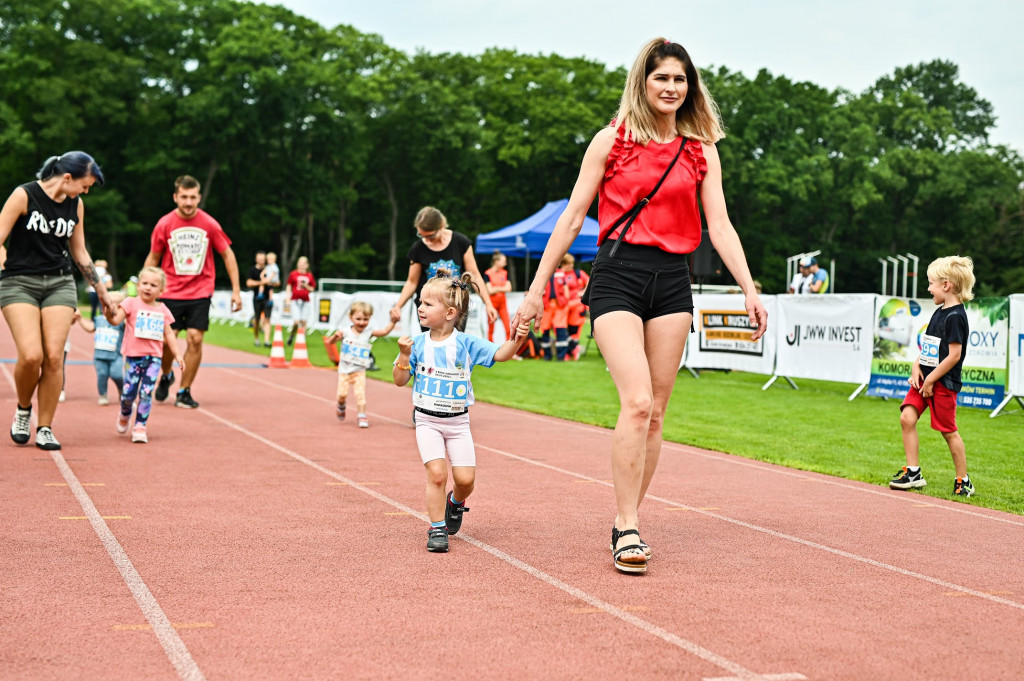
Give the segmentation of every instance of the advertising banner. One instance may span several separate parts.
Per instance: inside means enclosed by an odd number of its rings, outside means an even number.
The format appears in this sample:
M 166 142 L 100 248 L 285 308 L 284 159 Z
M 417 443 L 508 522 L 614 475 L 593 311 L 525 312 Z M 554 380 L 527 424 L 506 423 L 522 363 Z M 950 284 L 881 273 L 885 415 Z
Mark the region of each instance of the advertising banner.
M 836 294 L 824 296 L 794 295 L 777 296 L 776 335 L 777 357 L 775 375 L 793 378 L 807 378 L 860 384 L 867 383 L 870 376 L 875 302 L 875 294 Z
M 887 298 L 879 296 L 877 322 L 875 328 L 873 356 L 868 395 L 893 398 L 902 400 L 909 388 L 908 381 L 914 361 L 921 353 L 921 339 L 937 306 L 931 299 L 917 299 Z M 966 355 L 962 371 L 962 388 L 958 396 L 958 405 L 993 409 L 1003 400 L 1007 377 L 1007 337 L 1009 333 L 1009 298 L 982 298 L 965 304 L 970 332 L 965 349 Z
M 1024 294 L 1014 294 L 1009 297 L 1009 326 L 1010 330 L 1009 345 L 1009 364 L 1008 391 L 1011 395 L 1024 396 Z
M 744 307 L 744 296 L 739 294 L 694 294 L 694 325 L 696 333 L 690 334 L 684 359 L 685 366 L 694 369 L 720 369 L 737 370 L 771 375 L 774 369 L 776 349 L 776 334 L 770 332 L 756 341 L 749 340 L 754 331 L 750 324 L 748 315 Z M 769 329 L 777 322 L 776 296 L 765 295 L 760 297 L 768 313 Z

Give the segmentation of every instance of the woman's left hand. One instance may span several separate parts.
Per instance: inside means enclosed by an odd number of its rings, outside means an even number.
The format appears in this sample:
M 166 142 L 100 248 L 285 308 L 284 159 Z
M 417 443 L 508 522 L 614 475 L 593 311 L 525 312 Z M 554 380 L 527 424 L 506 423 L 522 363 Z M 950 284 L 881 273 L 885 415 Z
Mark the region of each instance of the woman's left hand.
M 763 336 L 767 329 L 767 312 L 756 292 L 746 296 L 745 301 L 745 307 L 748 314 L 751 325 L 756 327 L 751 336 L 751 341 L 757 341 Z

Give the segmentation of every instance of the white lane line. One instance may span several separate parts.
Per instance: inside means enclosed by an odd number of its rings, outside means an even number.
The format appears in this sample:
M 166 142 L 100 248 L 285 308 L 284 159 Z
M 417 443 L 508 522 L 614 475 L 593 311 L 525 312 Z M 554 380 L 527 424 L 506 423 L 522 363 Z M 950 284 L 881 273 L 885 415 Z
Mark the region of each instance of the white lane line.
M 183 681 L 204 681 L 205 677 L 166 615 L 146 585 L 124 550 L 100 515 L 89 496 L 67 464 L 59 451 L 50 451 L 51 456 L 72 491 L 136 601 L 169 659 Z
M 734 675 L 744 681 L 759 681 L 769 677 L 752 672 L 741 665 L 693 642 L 679 636 L 554 577 L 505 552 L 461 532 L 456 537 L 545 583 L 550 585 L 589 605 L 632 625 Z M 199 412 L 224 425 L 306 465 L 313 469 L 400 511 L 426 523 L 430 522 L 426 515 L 402 503 L 344 476 L 273 441 L 204 408 L 198 408 Z M 802 678 L 797 675 L 787 678 Z
M 696 513 L 778 538 L 839 556 L 967 594 L 983 598 L 1002 605 L 1024 610 L 1024 604 L 1006 599 L 909 570 L 839 549 L 719 514 L 703 508 L 695 507 L 670 499 L 649 494 L 645 498 L 663 503 L 672 508 L 684 508 Z M 613 485 L 596 478 L 517 455 L 485 445 L 477 444 L 477 449 L 484 449 L 508 458 L 544 468 L 575 478 L 594 482 L 609 487 Z
M 663 445 L 663 452 L 667 449 L 679 454 L 697 456 L 728 464 L 752 468 L 759 471 L 797 478 L 805 478 L 812 473 L 815 481 L 851 491 L 879 496 L 888 500 L 904 503 L 920 503 L 922 499 L 932 499 L 926 496 L 873 488 L 866 483 L 862 485 L 851 484 L 847 481 L 832 479 L 824 474 L 788 469 L 782 466 L 742 459 L 737 455 L 726 455 L 678 443 L 665 441 Z M 609 436 L 612 430 L 589 424 L 583 424 L 551 416 L 537 414 L 500 405 L 489 406 L 516 412 L 517 418 L 528 417 L 550 423 L 554 420 L 559 427 L 570 428 Z M 1024 528 L 1024 522 L 1012 519 L 987 514 L 965 508 L 958 508 L 962 505 L 935 504 L 936 508 L 947 512 L 958 513 Z M 301 395 L 314 400 L 334 405 L 334 401 L 231 370 L 223 370 L 236 376 Z M 371 412 L 373 418 L 403 425 L 411 425 L 410 422 L 397 420 Z
M 1015 608 L 1024 610 L 1024 604 L 989 594 L 906 569 L 791 535 L 712 512 L 706 508 L 695 507 L 669 499 L 648 494 L 646 498 L 658 501 L 677 509 L 684 509 L 765 534 L 830 553 L 879 568 L 924 581 Z M 585 481 L 612 487 L 612 484 L 603 480 L 517 455 L 476 442 L 477 448 L 488 450 L 508 458 L 544 468 Z M 268 385 L 295 392 L 315 400 L 319 400 L 333 404 L 333 401 L 311 395 L 308 393 L 267 382 Z M 399 421 L 382 415 L 374 414 L 374 418 L 402 425 L 409 425 L 408 421 Z M 840 485 L 849 489 L 857 489 L 856 487 Z M 754 466 L 762 470 L 770 470 L 760 466 Z M 976 514 L 987 519 L 992 517 Z M 245 374 L 236 374 L 246 378 Z
M 55 463 L 122 577 L 179 676 L 184 681 L 206 681 L 204 676 L 192 656 L 114 535 L 98 511 L 82 485 L 64 459 L 60 450 L 48 452 Z M 0 365 L 12 389 L 15 390 L 13 376 L 4 366 Z

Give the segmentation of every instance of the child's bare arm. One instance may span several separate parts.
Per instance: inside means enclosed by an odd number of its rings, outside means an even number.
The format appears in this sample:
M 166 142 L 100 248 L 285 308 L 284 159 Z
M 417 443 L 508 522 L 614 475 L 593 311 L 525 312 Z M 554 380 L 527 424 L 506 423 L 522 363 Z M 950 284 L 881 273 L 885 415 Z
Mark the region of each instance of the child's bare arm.
M 382 328 L 373 331 L 371 336 L 378 337 L 382 337 L 387 336 L 394 328 L 397 322 L 390 321 L 388 325 Z
M 95 333 L 95 323 L 91 320 L 83 316 L 80 316 L 77 321 L 82 328 L 89 333 Z
M 399 386 L 403 386 L 407 384 L 412 377 L 410 359 L 413 342 L 409 336 L 402 336 L 398 341 L 400 353 L 394 364 L 393 371 L 393 379 L 395 384 Z
M 108 322 L 113 326 L 119 326 L 126 318 L 127 314 L 123 307 L 118 306 L 114 309 L 105 311 L 105 316 Z
M 164 330 L 164 339 L 165 345 L 171 349 L 175 360 L 184 372 L 185 365 L 182 356 L 178 347 L 176 332 L 172 329 L 170 325 L 166 323 Z
M 920 390 L 923 397 L 930 397 L 933 393 L 934 385 L 954 367 L 960 359 L 962 352 L 962 344 L 956 343 L 950 343 L 948 356 L 941 361 L 922 383 Z
M 508 361 L 516 354 L 528 335 L 529 331 L 529 323 L 520 323 L 517 327 L 514 337 L 501 345 L 495 353 L 494 358 L 495 362 L 502 361 Z
M 336 343 L 341 339 L 342 335 L 341 331 L 337 330 L 324 338 L 324 342 L 331 343 Z

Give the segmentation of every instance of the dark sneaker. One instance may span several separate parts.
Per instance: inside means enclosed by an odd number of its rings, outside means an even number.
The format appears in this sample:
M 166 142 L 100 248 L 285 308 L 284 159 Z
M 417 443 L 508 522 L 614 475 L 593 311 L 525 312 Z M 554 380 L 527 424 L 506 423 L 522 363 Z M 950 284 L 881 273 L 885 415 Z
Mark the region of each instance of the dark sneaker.
M 954 488 L 953 495 L 969 497 L 975 494 L 975 488 L 969 478 L 965 480 L 960 478 L 956 478 Z
M 173 372 L 162 375 L 154 392 L 154 398 L 158 401 L 165 401 L 168 397 L 170 388 L 173 384 L 175 379 Z
M 183 408 L 192 409 L 198 408 L 200 405 L 192 397 L 190 393 L 190 389 L 186 388 L 178 391 L 175 403 L 175 406 Z
M 35 445 L 41 449 L 48 450 L 60 450 L 61 446 L 53 434 L 51 428 L 44 426 L 37 429 L 36 440 Z
M 445 521 L 448 534 L 455 535 L 461 528 L 463 513 L 471 510 L 463 504 L 453 504 L 451 492 L 446 499 Z
M 347 408 L 346 403 L 338 403 L 336 406 L 336 415 L 339 421 L 344 421 L 346 417 Z
M 27 409 L 23 409 L 17 406 L 10 433 L 13 441 L 18 444 L 26 444 L 30 437 L 31 432 L 30 428 L 31 412 L 31 406 Z
M 920 469 L 915 473 L 911 473 L 907 467 L 903 467 L 889 482 L 889 488 L 894 489 L 905 490 L 915 488 L 922 488 L 927 484 Z
M 431 528 L 428 532 L 427 550 L 431 552 L 447 552 L 449 548 L 448 531 L 444 528 Z

